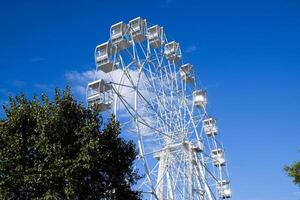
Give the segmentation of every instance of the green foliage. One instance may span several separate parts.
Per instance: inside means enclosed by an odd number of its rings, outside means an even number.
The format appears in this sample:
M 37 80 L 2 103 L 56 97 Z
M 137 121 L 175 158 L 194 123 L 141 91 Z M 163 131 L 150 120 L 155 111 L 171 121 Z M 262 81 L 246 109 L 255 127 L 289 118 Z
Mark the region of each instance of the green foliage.
M 297 185 L 300 186 L 300 162 L 296 162 L 290 166 L 285 166 L 284 170 L 286 171 L 289 176 L 293 178 L 293 182 Z
M 28 100 L 22 95 L 10 99 L 9 105 L 5 107 L 6 119 L 0 120 L 0 199 L 107 199 L 140 199 L 140 193 L 131 188 L 140 177 L 132 166 L 136 156 L 135 146 L 131 141 L 127 142 L 120 137 L 120 126 L 112 115 L 109 123 L 102 128 L 102 119 L 96 111 L 89 110 L 74 100 L 68 87 L 62 94 L 59 90 L 55 90 L 55 97 L 52 102 L 43 94 L 40 102 L 36 96 L 32 101 Z

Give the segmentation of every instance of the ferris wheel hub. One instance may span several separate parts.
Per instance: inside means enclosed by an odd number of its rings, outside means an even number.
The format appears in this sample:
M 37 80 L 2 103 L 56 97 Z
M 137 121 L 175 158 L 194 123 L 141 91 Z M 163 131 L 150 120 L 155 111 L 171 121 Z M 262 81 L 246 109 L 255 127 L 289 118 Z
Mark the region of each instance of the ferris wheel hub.
M 128 136 L 137 143 L 139 151 L 136 167 L 142 170 L 145 176 L 138 184 L 138 189 L 150 199 L 165 200 L 207 200 L 226 199 L 232 196 L 225 158 L 225 151 L 218 141 L 219 133 L 215 118 L 209 117 L 206 109 L 207 101 L 206 91 L 196 86 L 195 74 L 193 65 L 189 63 L 183 63 L 181 49 L 179 43 L 174 41 L 168 42 L 164 29 L 158 25 L 148 27 L 149 23 L 141 17 L 137 17 L 128 23 L 120 22 L 111 26 L 109 34 L 109 40 L 97 46 L 95 50 L 95 61 L 96 65 L 95 80 L 87 85 L 87 102 L 89 107 L 96 107 L 99 111 L 107 113 L 112 112 L 119 118 L 123 129 L 137 134 Z M 98 77 L 100 71 L 105 73 L 105 80 Z

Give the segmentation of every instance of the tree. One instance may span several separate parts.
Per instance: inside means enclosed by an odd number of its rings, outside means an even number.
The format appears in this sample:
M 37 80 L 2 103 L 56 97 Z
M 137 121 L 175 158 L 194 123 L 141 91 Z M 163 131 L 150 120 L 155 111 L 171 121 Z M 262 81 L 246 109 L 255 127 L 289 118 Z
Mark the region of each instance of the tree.
M 10 98 L 9 105 L 3 108 L 6 114 L 6 119 L 0 120 L 0 199 L 118 199 L 141 199 L 140 193 L 131 188 L 140 177 L 132 167 L 137 154 L 133 141 L 126 141 L 120 137 L 120 126 L 113 116 L 105 126 L 97 111 L 87 109 L 82 105 L 77 103 L 72 96 L 69 87 L 61 94 L 60 90 L 56 90 L 53 102 L 44 94 L 40 100 L 36 97 L 32 100 L 27 100 L 23 94 L 14 98 Z
M 284 170 L 285 170 L 288 175 L 293 178 L 293 182 L 297 185 L 300 186 L 300 162 L 298 161 L 294 162 L 291 166 L 285 166 Z

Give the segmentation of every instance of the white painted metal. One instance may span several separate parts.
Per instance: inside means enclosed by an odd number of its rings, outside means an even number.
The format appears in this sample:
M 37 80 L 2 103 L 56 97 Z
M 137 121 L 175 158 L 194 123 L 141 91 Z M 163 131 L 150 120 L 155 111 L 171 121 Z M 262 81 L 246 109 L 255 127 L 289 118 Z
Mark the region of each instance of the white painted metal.
M 197 90 L 193 92 L 193 101 L 195 106 L 196 104 L 196 106 L 201 108 L 205 108 L 206 104 L 207 104 L 207 100 L 206 93 L 204 90 Z
M 131 30 L 132 39 L 137 43 L 143 41 L 147 39 L 146 34 L 147 36 L 147 24 L 146 20 L 142 19 L 141 17 L 137 17 L 129 22 L 129 25 L 131 29 L 130 32 Z
M 129 26 L 126 24 L 122 22 L 119 22 L 119 23 L 112 25 L 110 31 L 110 38 L 111 42 L 114 47 L 113 50 L 115 51 L 119 51 L 129 47 L 130 45 L 130 41 L 129 32 L 130 34 Z
M 230 188 L 229 185 L 229 181 L 224 180 L 220 180 L 218 183 L 218 190 L 219 196 L 221 199 L 225 199 L 230 198 L 232 193 Z
M 216 124 L 216 120 L 212 118 L 208 118 L 204 120 L 203 121 L 203 127 L 205 134 L 209 136 L 213 136 L 217 134 L 218 130 Z
M 197 140 L 195 143 L 194 145 L 193 143 L 192 150 L 194 150 L 196 152 L 202 152 L 204 149 L 204 145 L 202 141 L 201 140 Z
M 117 68 L 113 61 L 112 55 L 112 51 L 111 46 L 109 42 L 106 42 L 102 44 L 97 46 L 95 50 L 95 60 L 97 68 L 97 70 L 100 70 L 106 73 L 110 72 L 116 69 Z
M 221 166 L 225 165 L 225 162 L 224 153 L 222 149 L 219 148 L 217 149 L 212 150 L 212 155 L 213 161 L 215 166 Z
M 101 111 L 105 111 L 111 108 L 112 99 L 111 94 L 111 85 L 102 80 L 97 80 L 88 84 L 87 89 L 87 98 L 88 106 L 91 107 L 95 106 Z
M 148 29 L 148 37 L 149 43 L 152 48 L 157 48 L 161 46 L 164 42 L 163 33 L 164 35 L 163 30 L 163 28 L 157 25 L 153 26 Z
M 88 85 L 87 101 L 89 105 L 98 105 L 103 108 L 105 103 L 107 109 L 102 108 L 102 112 L 111 109 L 123 125 L 122 130 L 133 134 L 128 134 L 129 138 L 135 141 L 139 150 L 136 166 L 145 177 L 138 182 L 137 189 L 141 190 L 145 199 L 154 200 L 212 200 L 229 198 L 231 194 L 229 183 L 224 181 L 229 179 L 225 162 L 225 154 L 224 149 L 217 140 L 217 132 L 216 121 L 208 116 L 206 108 L 207 101 L 206 92 L 202 89 L 197 89 L 192 64 L 183 64 L 181 60 L 182 56 L 178 42 L 168 42 L 162 27 L 157 25 L 149 27 L 145 20 L 139 17 L 130 21 L 128 25 L 122 22 L 116 24 L 111 27 L 109 42 L 95 48 L 103 51 L 96 55 L 97 73 L 102 70 L 107 73 L 105 77 L 109 83 L 99 80 L 99 76 L 95 76 L 95 81 Z M 99 97 L 108 93 L 108 101 L 104 101 Z M 93 91 L 97 98 L 94 102 Z
M 183 81 L 187 83 L 191 83 L 190 84 L 194 83 L 193 69 L 193 65 L 192 65 L 189 63 L 181 65 L 180 72 L 180 76 Z
M 171 62 L 177 62 L 181 57 L 181 52 L 179 44 L 174 41 L 171 42 L 166 44 L 165 43 L 164 52 L 164 53 L 167 59 Z

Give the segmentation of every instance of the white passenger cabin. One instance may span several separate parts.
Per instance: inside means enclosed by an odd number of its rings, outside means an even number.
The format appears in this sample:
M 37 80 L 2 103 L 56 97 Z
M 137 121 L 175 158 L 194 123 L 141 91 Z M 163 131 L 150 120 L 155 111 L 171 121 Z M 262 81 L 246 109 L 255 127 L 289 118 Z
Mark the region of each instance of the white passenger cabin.
M 230 187 L 229 182 L 230 181 L 222 180 L 218 182 L 218 190 L 219 196 L 221 199 L 225 199 L 230 198 L 232 197 L 232 193 Z
M 204 108 L 205 107 L 207 103 L 206 92 L 203 90 L 197 90 L 193 92 L 193 101 L 194 105 L 195 105 L 200 108 Z
M 119 22 L 119 23 L 112 25 L 110 31 L 110 39 L 113 46 L 113 52 L 122 50 L 128 48 L 130 45 L 130 39 L 129 32 L 130 34 L 129 26 L 126 24 L 122 22 Z
M 216 125 L 216 120 L 213 118 L 208 118 L 204 120 L 203 121 L 203 127 L 204 131 L 207 136 L 213 136 L 217 134 L 218 130 L 217 126 Z
M 194 82 L 194 78 L 192 74 L 193 65 L 192 65 L 189 63 L 185 64 L 183 64 L 180 68 L 180 75 L 181 79 L 185 81 L 187 83 L 192 83 Z
M 223 149 L 217 148 L 219 149 L 216 149 L 212 150 L 212 152 L 211 156 L 213 160 L 213 162 L 216 167 L 222 166 L 226 165 L 225 164 L 224 152 Z
M 132 38 L 135 43 L 141 42 L 147 39 L 146 35 L 147 33 L 147 24 L 146 20 L 142 19 L 141 17 L 137 17 L 129 22 L 130 29 Z
M 94 81 L 88 84 L 87 91 L 87 99 L 88 107 L 95 107 L 101 111 L 105 111 L 109 109 L 110 109 L 112 101 L 111 92 L 111 85 L 102 80 L 96 80 L 98 81 Z
M 150 46 L 153 48 L 157 48 L 161 46 L 164 42 L 163 37 L 163 28 L 157 25 L 150 27 L 147 32 L 147 37 L 149 41 Z
M 203 152 L 204 148 L 204 146 L 203 141 L 199 140 L 198 140 L 194 142 L 193 143 L 192 150 L 194 150 L 196 152 Z
M 180 48 L 179 43 L 177 43 L 174 41 L 171 42 L 166 44 L 165 45 L 164 50 L 164 54 L 170 62 L 177 62 L 181 57 L 181 52 Z
M 111 46 L 109 42 L 106 42 L 102 44 L 97 46 L 95 50 L 95 61 L 97 66 L 97 70 L 100 70 L 106 73 L 110 72 L 116 69 L 116 65 L 114 65 L 114 64 L 111 53 Z

